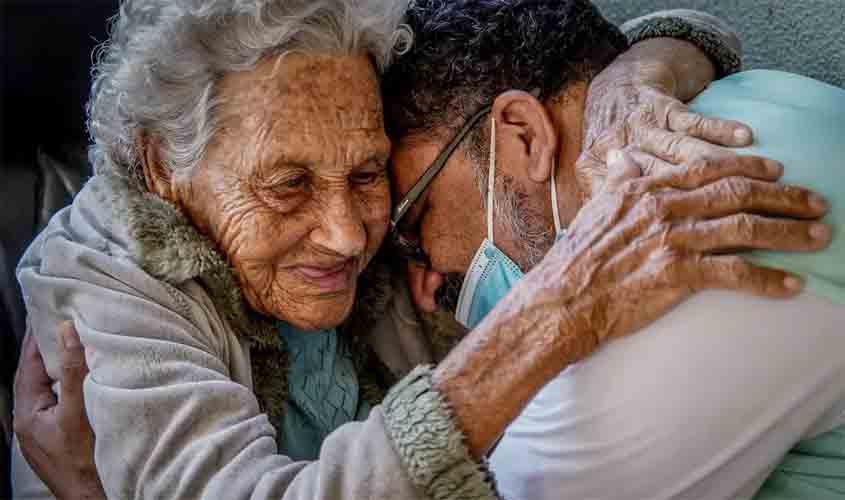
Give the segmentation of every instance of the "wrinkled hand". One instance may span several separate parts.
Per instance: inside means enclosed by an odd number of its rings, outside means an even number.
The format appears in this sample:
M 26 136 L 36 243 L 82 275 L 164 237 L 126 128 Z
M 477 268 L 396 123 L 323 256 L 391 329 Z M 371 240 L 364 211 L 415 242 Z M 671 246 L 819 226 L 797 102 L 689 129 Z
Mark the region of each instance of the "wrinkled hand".
M 84 350 L 72 323 L 66 322 L 60 326 L 59 341 L 61 348 L 61 368 L 60 393 L 57 399 L 51 388 L 52 381 L 48 375 L 36 342 L 29 333 L 25 338 L 15 384 L 15 411 L 14 426 L 22 454 L 33 469 L 58 499 L 106 499 L 94 463 L 94 436 L 85 411 L 82 386 L 88 370 L 85 361 Z
M 802 285 L 800 279 L 783 271 L 756 266 L 741 257 L 724 253 L 744 249 L 767 249 L 789 251 L 813 251 L 827 246 L 832 234 L 829 226 L 812 220 L 827 212 L 826 200 L 806 189 L 774 182 L 783 173 L 781 164 L 757 157 L 747 156 L 723 162 L 703 162 L 679 166 L 653 159 L 644 153 L 615 151 L 610 154 L 611 175 L 599 193 L 580 212 L 570 227 L 566 240 L 555 246 L 540 267 L 562 285 L 566 321 L 561 326 L 561 334 L 593 335 L 587 353 L 607 339 L 629 334 L 664 314 L 670 308 L 697 290 L 716 288 L 745 291 L 765 296 L 786 297 L 797 293 Z M 638 156 L 649 161 L 649 176 L 642 176 L 644 169 L 637 160 Z
M 754 138 L 751 129 L 740 122 L 709 117 L 689 111 L 688 107 L 675 96 L 677 86 L 671 73 L 642 62 L 618 61 L 597 76 L 590 85 L 585 107 L 583 150 L 575 166 L 580 189 L 588 196 L 599 192 L 607 175 L 606 159 L 609 151 L 633 147 L 675 164 L 686 163 L 703 158 L 723 157 L 732 153 L 727 147 L 749 146 Z
M 431 378 L 451 404 L 456 424 L 463 430 L 468 448 L 477 457 L 481 457 L 542 387 L 568 366 L 587 357 L 605 341 L 634 333 L 697 290 L 716 288 L 746 291 L 770 297 L 787 297 L 800 291 L 802 280 L 783 271 L 759 267 L 738 256 L 724 253 L 739 249 L 817 250 L 830 242 L 831 228 L 813 220 L 827 211 L 826 203 L 805 189 L 776 183 L 783 170 L 778 163 L 750 156 L 729 163 L 709 162 L 678 166 L 654 161 L 647 177 L 630 152 L 610 153 L 611 175 L 600 192 L 580 210 L 566 234 L 550 251 L 439 364 Z M 492 373 L 507 373 L 507 377 L 488 376 Z M 787 218 L 769 218 L 762 214 L 783 216 Z

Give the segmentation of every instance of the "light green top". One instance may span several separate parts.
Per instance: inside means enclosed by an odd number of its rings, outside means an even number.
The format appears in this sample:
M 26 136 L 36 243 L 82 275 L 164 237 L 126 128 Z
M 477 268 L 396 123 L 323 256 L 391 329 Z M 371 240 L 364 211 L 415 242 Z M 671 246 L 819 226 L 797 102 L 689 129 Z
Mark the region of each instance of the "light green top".
M 758 70 L 734 74 L 713 84 L 692 103 L 691 108 L 702 113 L 728 119 L 738 120 L 752 127 L 755 134 L 755 144 L 741 151 L 782 161 L 786 167 L 783 182 L 806 186 L 825 196 L 831 204 L 831 210 L 826 219 L 834 228 L 834 240 L 827 250 L 811 253 L 755 252 L 754 259 L 759 263 L 788 270 L 804 277 L 810 289 L 836 302 L 845 304 L 845 238 L 841 237 L 845 216 L 845 90 L 802 76 L 773 71 Z
M 288 378 L 288 398 L 286 402 L 285 414 L 278 438 L 280 452 L 296 460 L 316 460 L 319 456 L 320 447 L 327 436 L 339 427 L 349 422 L 365 419 L 370 410 L 369 404 L 359 396 L 359 385 L 353 362 L 348 347 L 341 341 L 335 329 L 310 332 L 300 331 L 283 322 L 278 322 L 278 331 L 289 353 Z
M 703 114 L 742 121 L 753 128 L 756 143 L 743 151 L 783 161 L 785 168 L 784 182 L 803 185 L 825 196 L 831 204 L 831 211 L 825 220 L 834 227 L 834 239 L 830 247 L 819 253 L 753 252 L 753 259 L 759 263 L 797 273 L 805 278 L 809 289 L 837 303 L 845 304 L 845 238 L 842 234 L 845 221 L 845 90 L 801 76 L 780 72 L 759 70 L 735 74 L 714 83 L 691 104 L 691 108 Z M 756 500 L 797 499 L 828 500 L 845 498 L 845 427 L 796 445 L 775 469 L 756 496 Z

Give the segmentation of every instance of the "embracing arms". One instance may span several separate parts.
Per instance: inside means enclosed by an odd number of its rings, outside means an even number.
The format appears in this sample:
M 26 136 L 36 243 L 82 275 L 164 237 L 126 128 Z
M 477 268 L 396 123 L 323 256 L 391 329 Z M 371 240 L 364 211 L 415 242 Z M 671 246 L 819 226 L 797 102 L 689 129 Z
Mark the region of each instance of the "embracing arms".
M 631 151 L 610 164 L 618 173 L 573 226 L 570 240 L 558 248 L 494 314 L 433 372 L 422 368 L 403 381 L 365 423 L 345 426 L 327 440 L 319 463 L 295 464 L 276 454 L 272 428 L 261 414 L 248 387 L 232 381 L 250 378 L 229 368 L 224 361 L 241 347 L 206 335 L 180 315 L 178 300 L 171 311 L 152 308 L 148 316 L 167 320 L 168 340 L 127 330 L 131 325 L 97 325 L 84 315 L 76 319 L 85 344 L 96 348 L 89 357 L 93 372 L 86 383 L 89 411 L 97 437 L 98 461 L 107 491 L 118 496 L 190 495 L 195 496 L 309 497 L 373 496 L 450 498 L 495 495 L 484 468 L 470 457 L 480 457 L 539 387 L 563 367 L 589 354 L 603 339 L 628 333 L 695 289 L 709 286 L 744 287 L 770 295 L 789 294 L 782 274 L 748 267 L 736 258 L 710 258 L 710 251 L 743 246 L 809 249 L 821 244 L 810 239 L 804 223 L 795 223 L 794 232 L 785 234 L 781 225 L 751 221 L 763 236 L 753 242 L 743 238 L 743 221 L 733 216 L 752 208 L 788 216 L 818 217 L 824 209 L 811 206 L 806 191 L 781 189 L 770 182 L 779 176 L 777 167 L 759 159 L 718 162 L 706 162 L 696 155 L 705 144 L 671 131 L 684 132 L 730 145 L 748 142 L 732 140 L 736 125 L 705 121 L 685 113 L 680 103 L 659 91 L 682 93 L 705 84 L 716 73 L 705 56 L 685 42 L 658 40 L 636 45 L 633 54 L 620 61 L 631 80 L 607 79 L 625 92 L 607 91 L 607 106 L 615 110 L 587 149 L 603 166 L 607 151 L 635 144 L 677 163 L 699 158 L 675 172 L 659 159 L 645 161 L 641 152 Z M 674 43 L 698 56 L 705 66 L 687 89 L 678 83 L 675 64 L 641 64 L 650 57 L 676 56 L 659 50 L 661 43 Z M 640 294 L 651 306 L 620 308 L 610 297 L 627 292 Z M 716 223 L 673 227 L 679 218 L 690 216 L 721 217 Z M 750 190 L 718 207 L 709 201 L 740 188 Z M 149 353 L 146 363 L 125 364 L 129 351 Z M 132 437 L 121 418 L 132 420 L 147 429 Z M 651 88 L 642 98 L 644 108 L 628 97 Z M 128 304 L 136 300 L 131 290 L 116 303 Z M 742 273 L 737 278 L 719 272 L 726 268 Z M 110 422 L 109 413 L 116 407 L 123 413 Z M 642 172 L 653 175 L 655 180 L 639 179 Z M 624 124 L 642 119 L 645 127 Z M 679 191 L 662 193 L 661 184 Z

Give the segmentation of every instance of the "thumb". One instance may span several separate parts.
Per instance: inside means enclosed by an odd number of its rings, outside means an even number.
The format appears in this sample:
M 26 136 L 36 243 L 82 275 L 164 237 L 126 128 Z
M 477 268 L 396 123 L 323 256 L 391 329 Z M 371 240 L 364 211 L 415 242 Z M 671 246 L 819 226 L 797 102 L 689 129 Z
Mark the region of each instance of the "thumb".
M 62 347 L 60 359 L 61 365 L 60 395 L 58 408 L 60 420 L 67 417 L 76 418 L 85 414 L 83 391 L 83 383 L 88 371 L 85 358 L 85 353 L 79 337 L 72 322 L 68 321 L 60 325 L 60 343 Z

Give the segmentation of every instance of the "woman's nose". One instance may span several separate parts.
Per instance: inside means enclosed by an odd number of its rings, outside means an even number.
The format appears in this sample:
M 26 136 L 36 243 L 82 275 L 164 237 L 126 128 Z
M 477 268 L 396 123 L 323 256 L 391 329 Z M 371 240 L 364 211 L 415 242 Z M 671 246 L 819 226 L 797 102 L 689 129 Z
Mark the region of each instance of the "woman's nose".
M 312 241 L 324 248 L 344 257 L 351 258 L 357 257 L 364 253 L 367 241 L 366 230 L 358 208 L 354 202 L 350 192 L 334 194 L 326 203 L 320 225 L 312 234 Z

